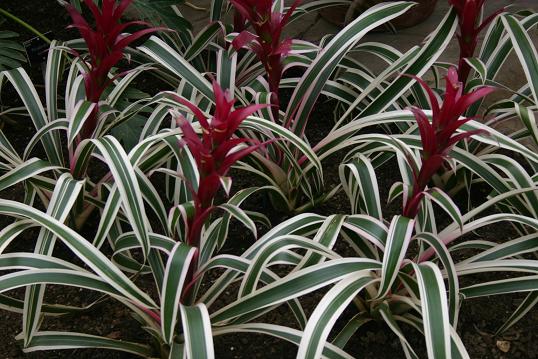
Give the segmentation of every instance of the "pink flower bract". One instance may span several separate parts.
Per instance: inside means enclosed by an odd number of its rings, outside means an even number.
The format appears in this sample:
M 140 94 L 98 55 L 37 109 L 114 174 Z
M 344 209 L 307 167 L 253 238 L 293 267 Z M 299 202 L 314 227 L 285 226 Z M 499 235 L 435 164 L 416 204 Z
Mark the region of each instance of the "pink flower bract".
M 415 77 L 427 92 L 432 107 L 432 119 L 431 123 L 425 113 L 420 109 L 415 107 L 411 108 L 418 125 L 423 148 L 422 157 L 422 165 L 418 173 L 414 172 L 413 192 L 404 206 L 404 215 L 412 219 L 417 215 L 425 189 L 432 177 L 442 166 L 453 146 L 459 141 L 482 132 L 478 130 L 457 133 L 458 128 L 474 118 L 462 118 L 468 108 L 482 98 L 496 90 L 492 87 L 485 86 L 467 94 L 463 93 L 464 84 L 458 80 L 458 73 L 455 68 L 451 67 L 446 76 L 446 91 L 442 107 L 439 103 L 433 91 L 423 80 Z

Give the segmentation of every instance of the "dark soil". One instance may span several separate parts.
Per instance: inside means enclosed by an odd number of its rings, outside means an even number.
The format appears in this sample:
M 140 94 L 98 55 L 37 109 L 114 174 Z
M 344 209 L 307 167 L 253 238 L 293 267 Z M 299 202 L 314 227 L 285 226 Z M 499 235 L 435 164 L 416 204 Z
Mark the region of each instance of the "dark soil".
M 500 339 L 491 335 L 504 322 L 523 299 L 521 295 L 508 295 L 467 301 L 463 303 L 458 328 L 462 338 L 472 358 L 518 358 L 527 359 L 538 358 L 538 310 L 534 309 Z M 50 330 L 75 331 L 140 342 L 149 341 L 149 337 L 121 304 L 109 299 L 78 316 L 69 316 L 45 320 L 42 329 Z M 261 335 L 247 334 L 235 334 L 215 338 L 216 357 L 220 359 L 237 358 L 295 358 L 297 347 L 284 341 Z M 113 351 L 89 349 L 40 352 L 24 354 L 14 338 L 21 330 L 21 315 L 0 309 L 0 358 L 10 359 L 29 358 L 132 358 L 132 355 Z M 67 39 L 73 36 L 72 30 L 65 30 L 69 20 L 55 0 L 42 0 L 37 7 L 35 1 L 3 0 L 0 6 L 25 20 L 41 31 L 52 31 L 56 39 Z M 359 330 L 345 349 L 354 357 L 367 359 L 404 358 L 398 339 L 383 323 L 371 322 Z M 97 299 L 96 294 L 74 288 L 47 286 L 46 302 L 83 306 Z M 317 108 L 316 123 L 309 126 L 308 137 L 314 143 L 324 137 L 332 127 L 331 102 Z M 30 122 L 5 123 L 4 131 L 21 152 L 34 130 Z M 222 251 L 239 255 L 252 244 L 254 239 L 237 226 L 232 226 L 229 240 Z M 314 210 L 320 214 L 349 213 L 348 199 L 342 193 L 323 206 Z M 378 173 L 379 185 L 385 198 L 392 183 L 396 180 L 394 163 L 388 163 Z M 290 325 L 291 314 L 284 305 L 260 318 L 273 324 Z M 30 231 L 13 243 L 9 251 L 32 251 L 38 232 Z M 513 236 L 512 229 L 500 226 L 477 234 L 486 239 L 501 242 Z M 338 182 L 337 159 L 329 159 L 325 174 L 329 188 Z M 326 289 L 300 299 L 309 314 L 321 298 Z M 411 328 L 405 328 L 414 347 L 425 357 L 423 338 Z M 22 188 L 16 187 L 0 192 L 0 198 L 21 200 Z M 234 178 L 234 187 L 253 186 L 252 179 L 240 174 Z M 18 25 L 7 23 L 9 29 L 21 33 L 21 40 L 28 40 L 34 36 Z M 76 261 L 66 248 L 58 244 L 55 255 Z M 33 78 L 42 78 L 39 63 L 26 66 Z M 335 327 L 342 327 L 348 319 L 357 312 L 350 306 Z M 510 343 L 510 348 L 506 354 L 497 347 L 499 339 Z M 386 215 L 398 213 L 398 203 L 384 208 Z M 266 213 L 276 224 L 285 217 L 280 213 Z M 25 291 L 21 289 L 4 294 L 19 298 L 24 296 Z M 11 222 L 10 218 L 0 217 L 0 229 Z M 257 198 L 255 203 L 262 203 L 261 208 L 269 208 L 265 198 Z M 345 254 L 346 246 L 340 246 L 336 249 Z M 150 285 L 150 281 L 142 281 L 141 286 L 146 287 Z M 222 302 L 216 303 L 216 307 L 224 305 L 226 298 Z M 233 298 L 231 291 L 228 300 Z

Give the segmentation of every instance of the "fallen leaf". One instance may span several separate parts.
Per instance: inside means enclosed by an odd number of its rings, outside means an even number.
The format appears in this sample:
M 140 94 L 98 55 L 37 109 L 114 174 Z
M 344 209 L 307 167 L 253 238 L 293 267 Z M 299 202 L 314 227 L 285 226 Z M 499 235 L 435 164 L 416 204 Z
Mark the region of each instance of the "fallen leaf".
M 497 340 L 496 344 L 499 350 L 505 353 L 507 353 L 510 349 L 511 344 L 509 341 L 503 340 Z

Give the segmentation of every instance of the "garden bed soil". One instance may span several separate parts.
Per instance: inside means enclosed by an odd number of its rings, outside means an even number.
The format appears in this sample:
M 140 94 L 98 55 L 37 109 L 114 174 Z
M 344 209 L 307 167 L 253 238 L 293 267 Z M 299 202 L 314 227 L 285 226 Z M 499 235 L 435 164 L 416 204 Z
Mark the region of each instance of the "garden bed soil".
M 506 295 L 463 302 L 458 328 L 462 339 L 472 358 L 486 359 L 490 358 L 501 359 L 517 358 L 528 359 L 538 358 L 538 309 L 535 308 L 501 338 L 492 337 L 492 333 L 504 322 L 524 298 L 520 295 Z M 143 342 L 150 339 L 130 315 L 128 310 L 119 303 L 109 299 L 81 314 L 45 320 L 42 329 L 84 332 L 113 338 Z M 214 338 L 216 357 L 220 359 L 257 358 L 295 358 L 297 349 L 294 345 L 271 337 L 251 334 L 235 334 Z M 0 358 L 12 359 L 33 358 L 93 358 L 133 358 L 131 354 L 98 349 L 85 349 L 39 352 L 24 354 L 15 339 L 21 328 L 21 315 L 0 309 Z M 359 330 L 345 349 L 354 357 L 368 359 L 392 359 L 405 358 L 398 339 L 383 323 L 371 322 Z M 57 37 L 65 39 L 71 36 L 65 28 L 68 18 L 57 15 L 62 12 L 55 1 L 43 1 L 38 7 L 32 2 L 4 0 L 2 6 L 41 30 L 50 29 Z M 46 301 L 71 305 L 85 305 L 97 298 L 96 294 L 82 290 L 51 285 L 47 286 Z M 308 136 L 314 143 L 329 132 L 332 124 L 330 103 L 323 106 L 315 116 L 317 122 L 310 125 Z M 32 125 L 28 122 L 4 123 L 4 132 L 14 144 L 23 147 L 29 140 L 33 132 Z M 251 244 L 253 239 L 237 228 L 231 228 L 230 237 L 223 250 L 228 253 L 239 254 Z M 349 213 L 349 205 L 345 195 L 340 195 L 314 211 L 322 214 Z M 499 225 L 476 234 L 484 239 L 501 242 L 514 236 L 510 227 Z M 394 164 L 388 163 L 378 173 L 380 187 L 385 193 L 397 179 Z M 28 231 L 14 242 L 9 251 L 33 251 L 37 231 Z M 275 324 L 290 325 L 293 317 L 284 305 L 267 314 L 263 319 Z M 426 357 L 423 337 L 411 328 L 402 327 L 410 333 L 409 338 L 422 357 Z M 301 298 L 307 314 L 311 313 L 326 289 Z M 20 200 L 24 194 L 21 186 L 0 192 L 0 198 Z M 334 328 L 340 328 L 357 312 L 350 306 Z M 328 182 L 334 185 L 338 180 L 337 167 L 325 169 Z M 55 251 L 55 255 L 73 260 L 71 253 L 60 244 Z M 249 177 L 239 174 L 234 179 L 234 185 L 252 183 Z M 23 40 L 33 37 L 20 28 L 9 24 L 10 28 L 21 33 Z M 276 223 L 282 219 L 282 214 L 269 213 L 264 213 Z M 20 289 L 5 294 L 21 298 L 25 290 Z M 399 209 L 396 204 L 384 209 L 385 213 L 397 213 Z M 0 217 L 0 229 L 11 222 L 12 218 Z M 39 78 L 40 70 L 34 66 L 30 73 Z M 349 249 L 340 244 L 336 249 L 343 254 Z M 141 281 L 144 287 L 152 284 Z M 234 297 L 231 291 L 227 300 Z M 217 307 L 224 305 L 225 298 Z M 326 161 L 333 164 L 338 161 Z

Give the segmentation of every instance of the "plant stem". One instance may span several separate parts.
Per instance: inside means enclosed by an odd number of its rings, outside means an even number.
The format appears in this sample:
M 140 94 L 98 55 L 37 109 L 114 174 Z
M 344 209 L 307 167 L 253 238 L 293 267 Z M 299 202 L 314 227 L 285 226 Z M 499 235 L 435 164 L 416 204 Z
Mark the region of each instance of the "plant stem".
M 1 8 L 0 9 L 0 14 L 15 22 L 19 24 L 25 28 L 39 37 L 48 44 L 51 44 L 51 40 L 42 33 L 26 22 L 16 16 Z

